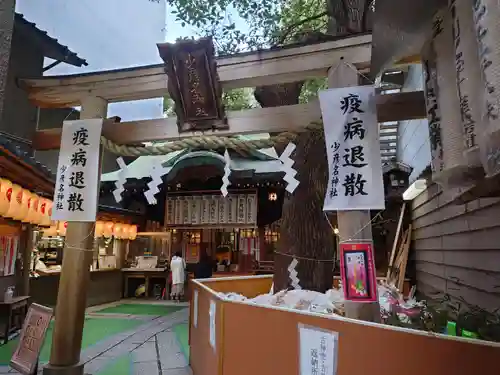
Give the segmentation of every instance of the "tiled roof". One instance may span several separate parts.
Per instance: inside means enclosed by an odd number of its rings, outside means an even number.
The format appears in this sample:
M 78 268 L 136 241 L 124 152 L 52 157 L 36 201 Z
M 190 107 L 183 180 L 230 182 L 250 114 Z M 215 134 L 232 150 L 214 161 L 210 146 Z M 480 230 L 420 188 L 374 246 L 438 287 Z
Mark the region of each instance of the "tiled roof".
M 15 16 L 15 30 L 25 33 L 41 47 L 46 57 L 72 65 L 80 67 L 89 65 L 88 64 L 85 59 L 80 58 L 76 53 L 71 51 L 68 47 L 59 43 L 57 39 L 50 37 L 47 32 L 40 29 L 33 23 L 26 20 L 22 14 L 16 13 Z
M 45 176 L 49 179 L 55 181 L 55 176 L 51 170 L 47 167 L 39 162 L 32 156 L 28 153 L 24 151 L 17 145 L 12 141 L 8 140 L 5 136 L 0 136 L 0 150 L 3 149 L 12 154 L 20 160 L 27 164 Z

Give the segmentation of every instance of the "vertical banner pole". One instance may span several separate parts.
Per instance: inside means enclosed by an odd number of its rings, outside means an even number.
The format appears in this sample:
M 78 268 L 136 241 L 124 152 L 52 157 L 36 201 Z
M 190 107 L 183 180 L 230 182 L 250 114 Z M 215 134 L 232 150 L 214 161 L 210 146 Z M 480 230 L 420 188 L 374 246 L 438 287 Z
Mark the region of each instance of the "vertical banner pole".
M 90 268 L 93 258 L 93 250 L 95 221 L 85 222 L 72 221 L 68 223 L 64 250 L 63 261 L 59 284 L 57 303 L 55 311 L 55 320 L 51 353 L 49 363 L 44 369 L 44 375 L 61 374 L 83 375 L 83 365 L 80 361 L 80 355 L 87 297 L 87 291 L 90 278 Z M 89 97 L 81 102 L 80 119 L 87 119 L 105 118 L 107 114 L 107 103 L 104 99 L 96 97 Z M 99 164 L 97 184 L 99 185 L 101 168 Z M 102 159 L 102 147 L 99 155 Z

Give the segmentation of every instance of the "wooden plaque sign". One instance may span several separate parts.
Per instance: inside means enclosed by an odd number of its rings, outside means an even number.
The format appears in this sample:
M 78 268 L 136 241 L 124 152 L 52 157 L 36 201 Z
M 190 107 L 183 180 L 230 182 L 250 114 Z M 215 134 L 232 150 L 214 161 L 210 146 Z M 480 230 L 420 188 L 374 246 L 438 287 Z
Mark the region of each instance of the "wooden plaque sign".
M 182 40 L 174 44 L 166 43 L 158 45 L 160 54 L 165 63 L 165 70 L 168 77 L 168 91 L 175 104 L 175 109 L 179 132 L 212 130 L 217 129 L 228 129 L 227 120 L 222 102 L 222 91 L 217 72 L 213 43 L 211 38 L 204 38 L 197 40 Z
M 46 332 L 53 314 L 53 309 L 33 303 L 29 308 L 22 329 L 18 345 L 10 361 L 10 366 L 24 375 L 30 375 L 34 374 L 37 368 L 39 354 L 45 338 Z

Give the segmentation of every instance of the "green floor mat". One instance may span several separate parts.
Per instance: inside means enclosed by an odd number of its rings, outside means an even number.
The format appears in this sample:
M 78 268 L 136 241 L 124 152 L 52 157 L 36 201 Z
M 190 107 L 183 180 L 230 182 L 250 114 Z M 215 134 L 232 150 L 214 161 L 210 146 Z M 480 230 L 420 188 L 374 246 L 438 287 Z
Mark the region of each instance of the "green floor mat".
M 180 324 L 173 327 L 175 328 L 173 328 L 182 351 L 187 361 L 189 362 L 189 327 L 187 323 L 183 323 L 185 324 Z
M 84 328 L 82 343 L 82 350 L 98 342 L 116 334 L 131 330 L 144 323 L 142 320 L 128 319 L 86 318 Z M 18 337 L 16 339 L 8 342 L 7 344 L 0 346 L 0 365 L 8 365 L 11 357 L 18 343 Z M 40 354 L 40 362 L 46 362 L 49 360 L 52 338 L 53 324 L 51 323 L 48 329 L 45 341 Z
M 112 361 L 109 365 L 105 366 L 103 370 L 99 371 L 96 375 L 128 375 L 132 374 L 132 366 L 133 368 L 132 355 L 128 354 L 117 358 L 119 359 Z
M 94 312 L 101 313 L 105 313 L 137 315 L 144 315 L 165 316 L 185 308 L 187 307 L 182 306 L 168 306 L 164 305 L 142 304 L 121 304 L 103 309 Z

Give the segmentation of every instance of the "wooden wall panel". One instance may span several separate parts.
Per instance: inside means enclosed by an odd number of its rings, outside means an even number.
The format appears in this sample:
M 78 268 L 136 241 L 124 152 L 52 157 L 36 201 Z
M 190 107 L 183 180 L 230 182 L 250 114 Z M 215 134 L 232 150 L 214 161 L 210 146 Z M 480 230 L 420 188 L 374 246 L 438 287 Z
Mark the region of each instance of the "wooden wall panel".
M 438 298 L 448 294 L 454 302 L 464 301 L 490 310 L 500 307 L 500 198 L 481 199 L 462 205 L 453 204 L 453 200 L 459 189 L 448 189 L 444 192 L 438 185 L 434 184 L 412 202 L 412 246 L 417 278 L 417 290 L 428 298 Z

